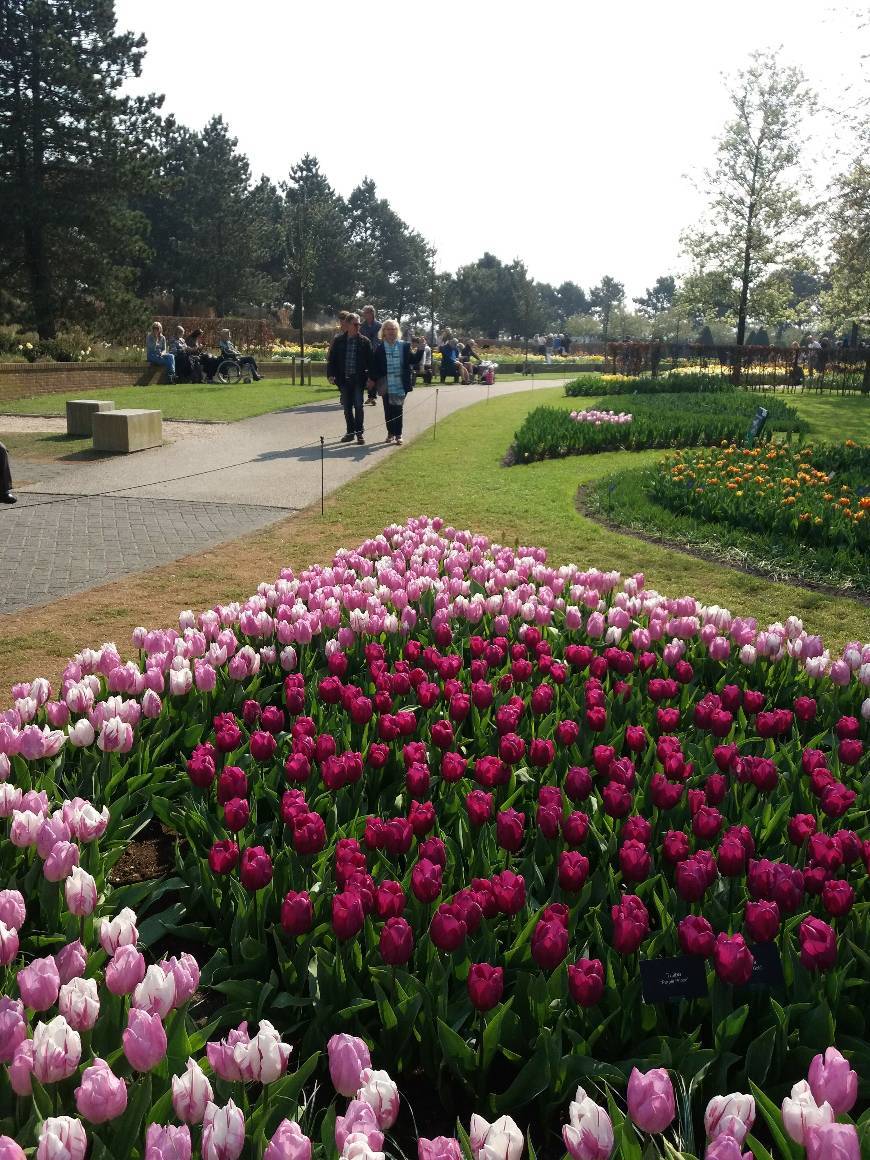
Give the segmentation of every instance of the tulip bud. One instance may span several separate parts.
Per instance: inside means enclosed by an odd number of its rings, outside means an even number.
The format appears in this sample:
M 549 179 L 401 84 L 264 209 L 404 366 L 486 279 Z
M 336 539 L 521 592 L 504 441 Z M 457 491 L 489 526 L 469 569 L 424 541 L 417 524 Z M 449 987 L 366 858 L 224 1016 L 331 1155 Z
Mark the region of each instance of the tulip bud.
M 629 1117 L 643 1131 L 654 1133 L 664 1131 L 674 1120 L 676 1113 L 673 1084 L 667 1071 L 662 1068 L 654 1068 L 643 1074 L 637 1068 L 633 1068 L 629 1080 L 627 1091 L 627 1104 Z
M 79 1120 L 66 1116 L 48 1117 L 41 1125 L 35 1160 L 84 1160 L 88 1145 L 86 1130 Z
M 243 1150 L 245 1141 L 245 1123 L 243 1113 L 230 1099 L 223 1109 L 210 1102 L 206 1109 L 203 1121 L 201 1151 L 203 1160 L 237 1160 Z
M 368 1046 L 358 1037 L 345 1034 L 332 1035 L 327 1045 L 330 1075 L 336 1091 L 343 1096 L 350 1097 L 360 1088 L 362 1070 L 372 1067 Z
M 123 1079 L 115 1076 L 108 1064 L 96 1056 L 91 1064 L 83 1071 L 80 1085 L 75 1092 L 76 1105 L 80 1115 L 93 1124 L 101 1124 L 117 1118 L 126 1110 L 128 1100 L 126 1085 Z
M 311 1160 L 312 1148 L 311 1140 L 305 1135 L 297 1123 L 284 1119 L 278 1126 L 265 1151 L 263 1160 Z
M 858 1077 L 846 1058 L 834 1047 L 829 1047 L 823 1055 L 817 1054 L 811 1062 L 808 1074 L 808 1082 L 814 1099 L 819 1106 L 826 1101 L 838 1117 L 852 1110 L 857 1098 Z
M 378 1126 L 383 1130 L 388 1130 L 394 1125 L 398 1117 L 400 1102 L 398 1088 L 386 1071 L 378 1071 L 367 1068 L 361 1072 L 360 1081 L 361 1085 L 354 1098 L 370 1105 L 374 1111 Z
M 147 1127 L 144 1160 L 191 1160 L 191 1153 L 192 1149 L 190 1131 L 186 1124 L 179 1127 L 171 1125 L 160 1125 L 153 1123 Z
M 172 1105 L 177 1118 L 187 1124 L 198 1124 L 202 1122 L 207 1105 L 214 1099 L 211 1085 L 200 1067 L 193 1059 L 189 1058 L 184 1076 L 172 1076 Z
M 122 1036 L 124 1054 L 134 1070 L 147 1073 L 164 1059 L 167 1049 L 167 1038 L 160 1016 L 133 1007 L 128 1014 L 128 1025 Z
M 805 1134 L 809 1128 L 834 1123 L 835 1113 L 829 1103 L 817 1104 L 808 1081 L 801 1081 L 794 1085 L 789 1096 L 783 1100 L 781 1111 L 784 1128 L 792 1140 L 801 1145 L 805 1145 Z
M 92 979 L 75 978 L 60 987 L 58 1002 L 59 1013 L 64 1016 L 70 1026 L 77 1031 L 90 1031 L 94 1026 L 99 1015 L 100 1007 L 96 981 Z

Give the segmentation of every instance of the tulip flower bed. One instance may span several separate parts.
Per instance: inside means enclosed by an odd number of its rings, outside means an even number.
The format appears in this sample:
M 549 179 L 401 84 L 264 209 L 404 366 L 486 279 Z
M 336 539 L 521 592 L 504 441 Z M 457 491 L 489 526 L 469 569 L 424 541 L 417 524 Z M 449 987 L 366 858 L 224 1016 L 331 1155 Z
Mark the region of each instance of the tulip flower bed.
M 557 407 L 540 407 L 529 413 L 515 437 L 512 453 L 513 462 L 526 463 L 543 459 L 621 449 L 638 450 L 649 448 L 706 446 L 743 439 L 758 405 L 758 399 L 747 393 L 732 392 L 724 395 L 695 395 L 691 396 L 664 394 L 632 400 L 632 418 L 630 424 L 624 421 L 603 423 L 575 421 L 573 412 Z M 794 410 L 779 398 L 765 401 L 768 417 L 762 438 L 769 440 L 773 432 L 799 432 L 806 426 Z
M 107 1155 L 171 1115 L 171 1080 L 195 1057 L 214 1086 L 211 1132 L 239 1140 L 238 1107 L 249 1156 L 260 1156 L 283 1119 L 294 1120 L 323 1044 L 337 1033 L 361 1036 L 403 1084 L 423 1074 L 448 1108 L 469 1105 L 496 1117 L 534 1106 L 539 1125 L 558 1121 L 575 1088 L 620 1087 L 631 1070 L 668 1069 L 699 1097 L 754 1083 L 780 1096 L 833 1041 L 867 1074 L 866 1012 L 868 995 L 867 742 L 870 735 L 870 645 L 851 644 L 836 658 L 794 618 L 767 628 L 691 598 L 667 599 L 635 577 L 549 564 L 542 549 L 509 549 L 422 518 L 337 555 L 330 567 L 283 573 L 246 602 L 181 615 L 177 629 L 135 630 L 138 659 L 124 662 L 113 644 L 71 659 L 56 697 L 43 679 L 20 685 L 0 723 L 0 815 L 10 820 L 2 857 L 9 897 L 0 895 L 0 958 L 6 969 L 0 1040 L 13 1084 L 31 1085 L 33 1103 L 0 1102 L 0 1117 L 32 1147 L 56 1110 L 70 1115 L 85 1064 L 98 1070 L 88 1082 L 115 1108 L 127 1083 L 127 1106 L 95 1133 Z M 109 873 L 126 844 L 154 815 L 180 839 L 162 881 L 111 888 Z M 695 980 L 685 995 L 662 1003 L 643 990 L 648 969 Z M 638 1139 L 618 1136 L 623 1154 L 640 1156 Z M 244 1022 L 261 1025 L 251 1049 L 247 1030 L 226 1032 Z M 475 1157 L 507 1154 L 478 1140 Z M 289 1044 L 302 1067 L 285 1076 Z M 203 1156 L 239 1156 L 204 1143 Z
M 570 416 L 573 421 L 581 423 L 591 423 L 598 426 L 609 423 L 614 424 L 629 424 L 632 420 L 632 414 L 623 412 L 617 413 L 611 410 L 603 411 L 595 409 L 580 411 L 571 411 Z
M 652 468 L 627 470 L 604 478 L 586 498 L 589 509 L 615 523 L 723 557 L 730 553 L 754 567 L 814 583 L 835 584 L 870 593 L 870 448 L 848 441 L 843 445 L 794 448 L 770 445 L 751 449 L 728 445 L 705 451 L 682 451 Z
M 650 495 L 655 501 L 677 512 L 688 512 L 715 523 L 755 528 L 760 526 L 807 543 L 841 548 L 858 556 L 870 554 L 870 446 L 862 447 L 851 441 L 837 447 L 744 449 L 732 445 L 716 449 L 713 453 L 681 452 L 650 479 Z
M 596 397 L 610 395 L 650 395 L 684 393 L 692 394 L 732 392 L 736 389 L 730 377 L 676 369 L 668 374 L 654 377 L 646 375 L 604 374 L 581 374 L 566 384 L 564 390 L 567 397 Z

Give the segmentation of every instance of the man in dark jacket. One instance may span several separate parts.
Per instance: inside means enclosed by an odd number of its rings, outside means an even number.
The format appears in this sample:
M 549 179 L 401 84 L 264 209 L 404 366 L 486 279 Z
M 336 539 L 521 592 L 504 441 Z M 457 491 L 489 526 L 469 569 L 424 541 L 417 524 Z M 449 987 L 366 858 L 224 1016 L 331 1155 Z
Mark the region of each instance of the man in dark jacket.
M 373 353 L 377 350 L 380 345 L 379 334 L 382 323 L 377 319 L 375 310 L 372 305 L 366 305 L 362 308 L 361 315 L 360 333 L 370 341 Z M 369 389 L 366 405 L 376 406 L 376 393 Z
M 0 442 L 0 503 L 9 504 L 16 504 L 16 498 L 11 494 L 12 488 L 12 480 L 8 453 L 6 447 Z
M 342 444 L 352 442 L 355 437 L 358 444 L 364 444 L 364 423 L 363 398 L 366 384 L 371 376 L 372 366 L 372 347 L 368 339 L 360 334 L 360 320 L 358 315 L 350 313 L 345 321 L 345 331 L 334 340 L 330 349 L 327 364 L 327 380 L 339 388 L 346 421 L 346 433 L 341 440 Z

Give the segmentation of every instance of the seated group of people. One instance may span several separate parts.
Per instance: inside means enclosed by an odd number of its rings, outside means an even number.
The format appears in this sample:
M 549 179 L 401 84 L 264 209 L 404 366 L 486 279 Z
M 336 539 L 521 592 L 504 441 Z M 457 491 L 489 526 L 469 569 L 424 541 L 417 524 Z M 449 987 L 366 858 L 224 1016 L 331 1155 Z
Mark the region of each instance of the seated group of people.
M 221 364 L 227 360 L 235 362 L 245 371 L 249 371 L 254 381 L 262 380 L 254 357 L 243 355 L 232 343 L 230 330 L 225 328 L 220 331 L 219 356 L 212 355 L 204 348 L 201 328 L 194 329 L 189 336 L 185 336 L 185 328 L 179 324 L 175 329 L 175 336 L 168 344 L 160 322 L 154 321 L 146 338 L 146 358 L 149 364 L 163 366 L 167 372 L 169 383 L 180 381 L 214 383 L 214 376 Z
M 466 385 L 473 381 L 475 372 L 473 359 L 479 364 L 483 361 L 477 351 L 473 339 L 457 340 L 449 329 L 442 331 L 439 353 L 441 357 L 440 372 L 440 382 L 445 383 L 448 377 L 453 377 L 454 384 L 460 381 Z

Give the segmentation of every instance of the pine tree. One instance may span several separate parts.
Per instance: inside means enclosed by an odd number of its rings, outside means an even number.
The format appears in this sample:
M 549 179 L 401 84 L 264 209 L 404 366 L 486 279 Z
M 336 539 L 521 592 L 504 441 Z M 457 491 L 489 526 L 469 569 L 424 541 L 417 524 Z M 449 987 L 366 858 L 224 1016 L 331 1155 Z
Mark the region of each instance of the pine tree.
M 143 37 L 117 31 L 113 0 L 0 0 L 0 255 L 0 268 L 7 290 L 21 300 L 26 319 L 44 337 L 53 337 L 61 320 L 85 320 L 107 303 L 130 297 L 135 277 L 135 264 L 145 259 L 145 219 L 128 205 L 128 195 L 145 180 L 151 163 L 160 100 L 154 96 L 135 98 L 120 95 L 125 79 L 139 74 L 145 41 Z

